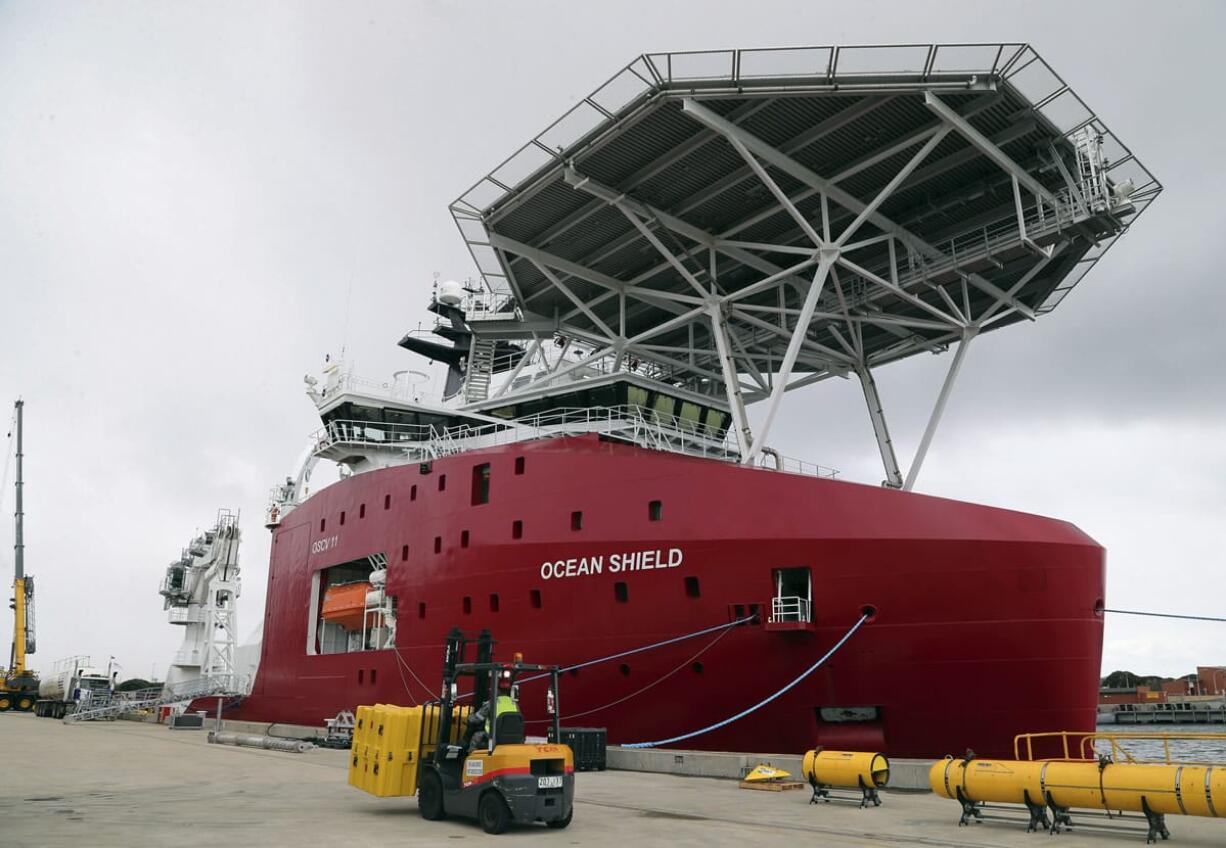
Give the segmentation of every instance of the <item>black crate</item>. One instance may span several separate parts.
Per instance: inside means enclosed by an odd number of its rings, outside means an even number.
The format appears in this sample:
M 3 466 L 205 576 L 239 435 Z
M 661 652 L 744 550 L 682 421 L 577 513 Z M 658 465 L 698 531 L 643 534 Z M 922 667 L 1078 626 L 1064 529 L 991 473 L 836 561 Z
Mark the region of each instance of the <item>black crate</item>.
M 562 727 L 561 732 L 561 743 L 570 746 L 574 755 L 574 766 L 577 771 L 597 771 L 606 769 L 607 728 L 570 728 Z

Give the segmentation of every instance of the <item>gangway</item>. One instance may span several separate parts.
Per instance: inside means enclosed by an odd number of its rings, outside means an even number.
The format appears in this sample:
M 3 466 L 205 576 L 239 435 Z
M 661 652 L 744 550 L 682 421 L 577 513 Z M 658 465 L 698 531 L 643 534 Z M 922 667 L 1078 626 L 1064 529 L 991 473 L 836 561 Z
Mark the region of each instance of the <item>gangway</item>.
M 117 693 L 104 702 L 93 701 L 88 708 L 66 715 L 62 721 L 66 724 L 87 721 L 110 720 L 145 709 L 187 702 L 206 697 L 241 697 L 247 690 L 245 677 L 238 675 L 204 678 L 185 681 L 170 687 L 154 687 L 126 693 Z

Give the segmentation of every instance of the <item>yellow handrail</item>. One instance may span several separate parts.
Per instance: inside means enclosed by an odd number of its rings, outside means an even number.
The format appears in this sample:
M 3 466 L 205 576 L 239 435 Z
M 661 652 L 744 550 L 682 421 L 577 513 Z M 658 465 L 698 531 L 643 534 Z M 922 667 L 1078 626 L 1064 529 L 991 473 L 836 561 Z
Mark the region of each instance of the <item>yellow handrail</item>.
M 1164 732 L 1121 732 L 1052 731 L 1046 732 L 1018 734 L 1014 740 L 1014 759 L 1034 761 L 1034 740 L 1059 738 L 1062 749 L 1062 757 L 1037 758 L 1041 760 L 1082 760 L 1095 759 L 1098 755 L 1096 744 L 1102 741 L 1110 745 L 1112 761 L 1133 763 L 1153 761 L 1138 759 L 1120 743 L 1128 741 L 1162 741 L 1164 756 L 1162 762 L 1169 765 L 1219 765 L 1215 763 L 1172 759 L 1170 745 L 1171 741 L 1188 741 L 1217 742 L 1226 747 L 1226 733 Z M 1025 749 L 1025 757 L 1021 756 L 1023 745 Z M 1077 743 L 1070 748 L 1073 739 Z

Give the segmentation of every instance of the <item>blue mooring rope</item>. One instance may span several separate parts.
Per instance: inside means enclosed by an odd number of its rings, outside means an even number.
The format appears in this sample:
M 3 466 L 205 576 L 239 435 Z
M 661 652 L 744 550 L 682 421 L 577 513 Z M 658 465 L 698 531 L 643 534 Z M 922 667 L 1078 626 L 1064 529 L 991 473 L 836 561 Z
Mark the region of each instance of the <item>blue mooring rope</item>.
M 785 686 L 758 703 L 726 719 L 698 730 L 658 741 L 623 744 L 627 748 L 649 748 L 670 744 L 699 736 L 728 725 L 752 713 L 786 693 L 811 674 L 833 656 L 864 623 L 869 617 L 865 614 L 820 658 L 811 666 Z
M 1205 616 L 1151 612 L 1143 611 L 1108 609 L 1102 609 L 1101 612 L 1108 613 L 1177 619 L 1217 622 L 1226 622 L 1226 618 Z

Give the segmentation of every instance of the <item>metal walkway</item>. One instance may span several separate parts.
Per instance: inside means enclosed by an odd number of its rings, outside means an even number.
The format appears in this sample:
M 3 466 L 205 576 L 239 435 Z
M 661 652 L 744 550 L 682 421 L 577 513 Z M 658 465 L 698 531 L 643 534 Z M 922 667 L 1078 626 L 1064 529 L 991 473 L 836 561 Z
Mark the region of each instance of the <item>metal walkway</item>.
M 86 721 L 113 720 L 122 715 L 134 712 L 211 696 L 241 696 L 246 693 L 246 679 L 240 676 L 225 676 L 187 681 L 169 689 L 159 687 L 115 694 L 108 699 L 93 699 L 88 708 L 66 715 L 63 720 L 64 724 Z

